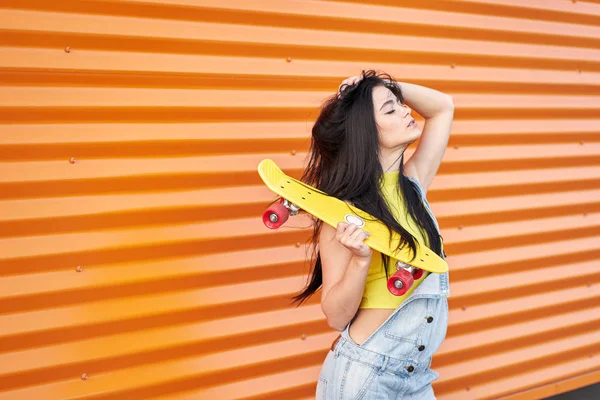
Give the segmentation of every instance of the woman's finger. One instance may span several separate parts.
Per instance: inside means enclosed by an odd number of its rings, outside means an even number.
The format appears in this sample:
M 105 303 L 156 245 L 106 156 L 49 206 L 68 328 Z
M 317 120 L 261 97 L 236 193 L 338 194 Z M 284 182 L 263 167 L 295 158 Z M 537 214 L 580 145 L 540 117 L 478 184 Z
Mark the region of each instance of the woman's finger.
M 339 241 L 341 241 L 341 237 L 342 238 L 347 225 L 347 224 L 341 222 L 337 224 L 335 238 Z
M 366 243 L 363 242 L 367 239 L 368 239 L 369 235 L 369 234 L 363 230 L 359 230 L 353 234 L 351 238 L 351 241 L 355 247 L 359 248 Z
M 366 232 L 359 228 L 358 228 L 351 234 L 350 235 L 350 239 L 354 240 L 358 240 L 359 238 L 364 236 L 365 239 L 366 237 Z
M 360 229 L 354 224 L 349 224 L 346 229 L 343 235 L 349 238 L 354 234 L 357 229 Z
M 338 88 L 338 98 L 339 96 L 341 91 L 344 86 L 344 85 L 349 86 L 351 86 L 357 84 L 363 78 L 360 76 L 354 76 L 352 77 L 346 78 L 346 79 L 342 81 Z

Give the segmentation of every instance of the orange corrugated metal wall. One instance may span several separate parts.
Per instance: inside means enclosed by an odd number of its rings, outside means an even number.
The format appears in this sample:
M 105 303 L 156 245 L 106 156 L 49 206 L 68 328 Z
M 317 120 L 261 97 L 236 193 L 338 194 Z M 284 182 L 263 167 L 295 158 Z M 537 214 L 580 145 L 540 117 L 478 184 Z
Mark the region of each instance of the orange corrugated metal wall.
M 289 306 L 289 297 L 305 283 L 305 230 L 301 219 L 275 233 L 262 226 L 260 215 L 273 196 L 262 186 L 255 169 L 261 158 L 274 158 L 291 175 L 300 175 L 306 153 L 310 128 L 320 104 L 344 78 L 369 67 L 452 94 L 457 108 L 450 146 L 428 196 L 442 226 L 451 268 L 450 324 L 447 338 L 432 365 L 442 376 L 434 385 L 439 399 L 536 399 L 600 381 L 600 2 L 553 0 L 359 1 L 197 0 L 83 1 L 3 0 L 0 13 L 0 399 L 312 399 L 320 365 L 335 334 L 326 326 L 316 297 L 300 309 Z

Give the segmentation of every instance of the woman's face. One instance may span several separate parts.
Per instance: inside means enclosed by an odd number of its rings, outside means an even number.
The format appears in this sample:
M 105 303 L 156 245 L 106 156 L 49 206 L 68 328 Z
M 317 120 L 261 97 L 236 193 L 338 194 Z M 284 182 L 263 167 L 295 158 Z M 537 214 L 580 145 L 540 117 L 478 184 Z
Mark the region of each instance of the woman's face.
M 389 89 L 384 86 L 378 86 L 373 89 L 373 103 L 376 123 L 378 127 L 379 139 L 379 143 L 382 150 L 389 150 L 404 149 L 420 137 L 421 131 L 415 122 L 411 115 L 412 110 L 407 106 L 402 104 L 394 94 Z

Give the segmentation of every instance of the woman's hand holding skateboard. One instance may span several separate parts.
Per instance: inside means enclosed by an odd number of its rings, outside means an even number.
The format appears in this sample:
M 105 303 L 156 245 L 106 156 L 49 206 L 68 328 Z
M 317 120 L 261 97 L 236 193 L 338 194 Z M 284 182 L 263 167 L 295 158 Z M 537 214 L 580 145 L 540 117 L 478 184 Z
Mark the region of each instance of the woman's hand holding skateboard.
M 349 224 L 341 222 L 337 226 L 336 237 L 335 235 L 337 241 L 353 253 L 354 257 L 362 261 L 370 262 L 373 250 L 363 242 L 370 237 L 370 233 L 365 231 L 353 224 Z

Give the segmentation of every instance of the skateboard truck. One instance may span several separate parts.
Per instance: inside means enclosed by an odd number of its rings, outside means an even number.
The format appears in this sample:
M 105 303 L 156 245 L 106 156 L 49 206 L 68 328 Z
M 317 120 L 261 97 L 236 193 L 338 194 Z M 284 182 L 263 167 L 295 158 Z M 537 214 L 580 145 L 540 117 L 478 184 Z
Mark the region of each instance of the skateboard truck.
M 298 206 L 292 203 L 287 200 L 282 198 L 281 201 L 281 202 L 286 208 L 289 212 L 290 217 L 291 216 L 295 216 L 299 213 L 300 209 Z

